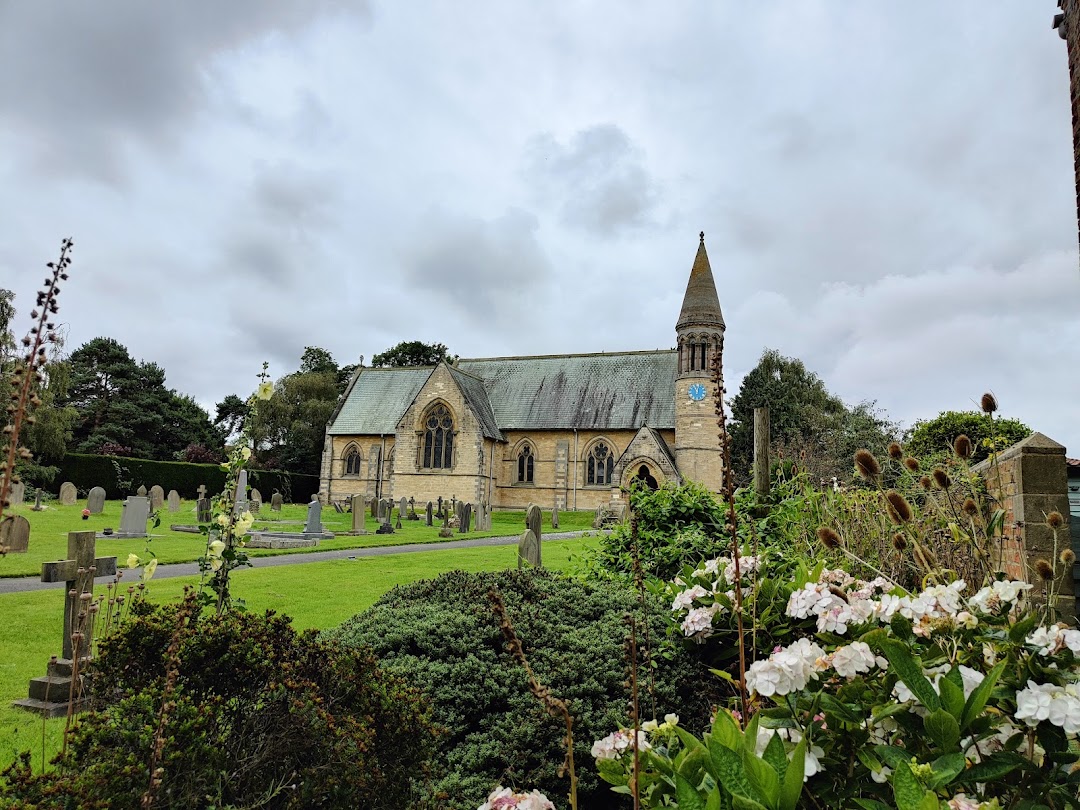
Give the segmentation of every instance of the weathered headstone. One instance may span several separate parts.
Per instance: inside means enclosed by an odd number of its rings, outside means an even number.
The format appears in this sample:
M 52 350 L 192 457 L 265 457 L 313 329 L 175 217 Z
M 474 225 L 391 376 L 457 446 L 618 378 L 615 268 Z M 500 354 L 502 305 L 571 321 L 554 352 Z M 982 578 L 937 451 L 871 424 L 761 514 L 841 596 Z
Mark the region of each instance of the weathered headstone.
M 238 475 L 234 503 L 234 513 L 239 514 L 248 510 L 248 500 L 247 496 L 248 486 L 248 474 L 246 469 L 242 469 Z
M 147 536 L 147 522 L 149 518 L 150 505 L 147 498 L 140 496 L 129 496 L 124 503 L 122 509 L 120 528 L 116 536 L 122 538 L 139 538 Z
M 64 505 L 72 505 L 76 502 L 78 495 L 76 486 L 70 482 L 65 482 L 60 486 L 59 499 L 60 503 Z
M 157 511 L 163 507 L 165 500 L 165 493 L 163 489 L 160 485 L 153 485 L 149 491 L 150 504 L 152 510 Z
M 518 551 L 518 568 L 520 569 L 527 565 L 533 567 L 541 567 L 541 547 L 540 540 L 531 529 L 527 529 L 519 538 Z
M 147 489 L 144 485 L 140 485 L 137 490 L 136 494 L 141 497 L 147 497 Z
M 11 485 L 9 493 L 9 501 L 12 506 L 21 505 L 25 502 L 25 484 L 21 481 L 17 481 Z
M 42 563 L 41 581 L 50 583 L 64 581 L 66 593 L 62 645 L 63 659 L 50 663 L 47 676 L 30 680 L 29 698 L 15 702 L 17 706 L 55 717 L 67 712 L 74 682 L 72 666 L 76 651 L 72 636 L 76 631 L 84 635 L 78 650 L 78 659 L 83 660 L 89 652 L 90 633 L 86 625 L 90 619 L 87 609 L 91 603 L 95 577 L 115 575 L 116 569 L 116 557 L 96 557 L 94 531 L 68 533 L 68 560 Z
M 366 534 L 364 500 L 364 496 L 355 494 L 352 498 L 352 533 L 357 535 L 362 534 Z
M 552 509 L 552 514 L 551 518 L 552 528 L 557 530 L 559 527 L 559 513 L 557 503 Z
M 456 495 L 452 495 L 450 505 L 451 512 L 456 515 L 457 513 L 457 502 Z
M 200 523 L 209 523 L 212 519 L 212 500 L 206 497 L 200 497 L 197 502 L 197 521 Z
M 262 500 L 252 498 L 249 502 L 249 511 L 253 514 L 257 514 L 261 510 L 262 504 Z
M 168 511 L 174 513 L 180 511 L 181 505 L 181 499 L 177 491 L 174 489 L 169 491 L 167 498 Z
M 106 496 L 106 490 L 100 486 L 96 486 L 89 491 L 87 501 L 87 510 L 92 514 L 99 514 L 103 512 Z
M 283 500 L 281 494 L 275 489 L 271 499 L 271 511 L 275 511 L 280 512 L 282 507 Z
M 344 514 L 344 509 L 343 505 L 339 502 L 335 501 L 332 505 L 334 509 L 338 514 Z
M 401 529 L 402 527 L 402 523 L 401 514 L 399 510 L 396 521 L 395 526 L 396 529 Z
M 45 507 L 42 504 L 43 493 L 41 489 L 42 488 L 38 488 L 35 495 L 35 502 L 32 508 L 33 511 L 43 511 Z
M 258 501 L 261 503 L 263 500 L 261 493 L 258 489 L 253 487 L 250 491 L 249 496 L 251 501 Z
M 30 533 L 30 525 L 28 520 L 20 515 L 9 515 L 0 522 L 0 548 L 4 548 L 7 553 L 27 553 Z
M 534 533 L 538 541 L 542 541 L 542 512 L 539 506 L 535 504 L 529 504 L 526 513 L 526 527 Z
M 399 503 L 398 514 L 398 518 L 399 522 L 406 517 L 408 508 L 408 503 L 406 499 L 402 497 Z
M 207 489 L 204 484 L 200 484 L 198 488 L 197 487 L 197 492 L 198 498 L 202 498 L 206 497 Z
M 372 496 L 369 500 L 369 505 L 370 517 L 378 519 L 379 515 L 379 500 Z
M 464 503 L 461 508 L 461 514 L 459 526 L 459 533 L 469 533 L 471 526 L 471 521 L 473 508 L 471 503 Z
M 313 494 L 311 502 L 308 505 L 307 517 L 304 530 L 304 534 L 314 533 L 321 534 L 323 531 L 321 520 L 321 512 L 322 506 L 317 496 Z
M 428 501 L 426 505 L 426 512 L 425 516 L 426 526 L 433 526 L 433 505 L 431 501 Z

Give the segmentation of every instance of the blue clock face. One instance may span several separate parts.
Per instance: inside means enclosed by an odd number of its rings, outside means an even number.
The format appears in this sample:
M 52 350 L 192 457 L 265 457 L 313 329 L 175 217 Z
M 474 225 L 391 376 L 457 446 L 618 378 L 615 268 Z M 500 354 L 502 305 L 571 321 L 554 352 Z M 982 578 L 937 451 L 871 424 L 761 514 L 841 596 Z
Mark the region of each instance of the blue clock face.
M 696 383 L 689 386 L 688 391 L 689 397 L 694 401 L 700 401 L 704 399 L 706 395 L 706 389 L 704 385 L 700 383 Z

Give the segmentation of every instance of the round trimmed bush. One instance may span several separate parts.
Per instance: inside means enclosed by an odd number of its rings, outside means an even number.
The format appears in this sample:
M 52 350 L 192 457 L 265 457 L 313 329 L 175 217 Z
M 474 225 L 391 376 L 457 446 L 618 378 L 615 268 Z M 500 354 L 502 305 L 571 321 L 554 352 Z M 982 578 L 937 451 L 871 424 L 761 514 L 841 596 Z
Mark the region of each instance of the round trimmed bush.
M 530 692 L 525 671 L 507 652 L 487 595 L 493 585 L 499 588 L 526 656 L 539 681 L 567 703 L 572 714 L 580 806 L 598 810 L 625 806 L 598 778 L 590 751 L 593 742 L 627 723 L 629 700 L 625 615 L 638 609 L 634 592 L 616 584 L 594 585 L 540 569 L 491 573 L 450 572 L 434 579 L 392 589 L 368 610 L 326 634 L 346 646 L 371 648 L 383 668 L 426 693 L 431 702 L 433 722 L 446 729 L 430 767 L 433 795 L 440 808 L 475 810 L 497 784 L 539 789 L 562 806 L 570 782 L 557 774 L 564 757 L 562 721 L 551 716 Z M 654 650 L 657 716 L 677 711 L 684 726 L 701 728 L 708 721 L 708 698 L 700 691 L 703 671 L 690 652 L 666 637 L 665 618 L 668 607 L 649 595 L 650 635 Z M 654 712 L 643 669 L 640 676 L 642 717 L 646 719 Z

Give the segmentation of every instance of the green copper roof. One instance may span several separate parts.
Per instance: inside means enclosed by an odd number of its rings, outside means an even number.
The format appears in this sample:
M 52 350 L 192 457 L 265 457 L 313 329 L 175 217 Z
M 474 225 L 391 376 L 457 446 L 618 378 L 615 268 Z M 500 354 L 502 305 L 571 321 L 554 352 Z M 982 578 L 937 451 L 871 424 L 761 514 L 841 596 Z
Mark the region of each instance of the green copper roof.
M 432 371 L 431 367 L 410 368 L 365 368 L 356 376 L 344 402 L 328 430 L 330 435 L 395 435 L 398 420 L 415 398 Z

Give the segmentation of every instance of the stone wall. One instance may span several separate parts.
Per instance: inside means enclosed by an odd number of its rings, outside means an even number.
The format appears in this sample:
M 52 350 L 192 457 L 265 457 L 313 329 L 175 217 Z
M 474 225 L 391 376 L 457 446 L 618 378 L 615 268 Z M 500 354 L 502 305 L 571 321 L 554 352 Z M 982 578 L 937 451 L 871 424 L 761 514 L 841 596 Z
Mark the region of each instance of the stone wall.
M 1034 570 L 1035 560 L 1044 559 L 1055 562 L 1059 573 L 1063 566 L 1055 558 L 1070 545 L 1068 487 L 1064 447 L 1040 433 L 1035 433 L 999 454 L 995 462 L 984 461 L 974 469 L 984 477 L 988 492 L 1006 512 L 1004 527 L 1005 538 L 1003 568 L 1012 579 L 1025 579 L 1035 585 L 1033 593 L 1036 598 L 1045 597 L 1045 584 Z M 1059 615 L 1071 621 L 1075 615 L 1075 598 L 1072 571 L 1068 570 L 1062 575 L 1058 603 Z M 1066 522 L 1055 531 L 1047 522 L 1047 515 L 1057 511 Z

